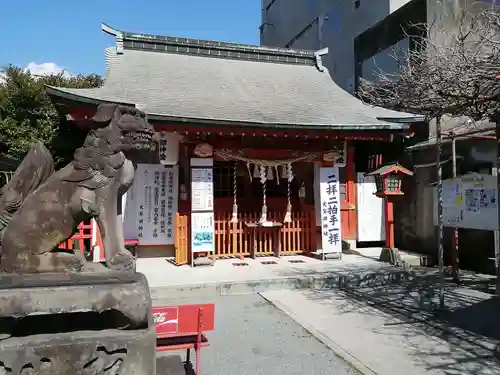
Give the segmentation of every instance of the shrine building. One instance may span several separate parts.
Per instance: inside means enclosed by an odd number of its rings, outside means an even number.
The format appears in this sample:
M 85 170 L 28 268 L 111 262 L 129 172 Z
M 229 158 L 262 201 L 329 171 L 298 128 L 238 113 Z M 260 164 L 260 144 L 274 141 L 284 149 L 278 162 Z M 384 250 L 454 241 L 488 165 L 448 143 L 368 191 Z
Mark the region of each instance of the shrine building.
M 382 200 L 374 195 L 375 183 L 366 175 L 370 161 L 383 150 L 402 148 L 403 137 L 412 135 L 414 124 L 424 121 L 423 117 L 369 106 L 338 87 L 322 64 L 322 58 L 328 51 L 304 51 L 126 32 L 102 24 L 102 30 L 115 37 L 115 46 L 105 49 L 106 73 L 104 86 L 93 89 L 73 89 L 47 86 L 46 90 L 59 112 L 83 128 L 93 116 L 99 104 L 111 102 L 133 106 L 145 112 L 160 140 L 156 151 L 138 165 L 134 185 L 122 199 L 124 232 L 127 241 L 137 244 L 136 255 L 140 257 L 175 257 L 176 264 L 186 264 L 198 257 L 242 257 L 271 255 L 341 253 L 343 243 L 384 241 Z

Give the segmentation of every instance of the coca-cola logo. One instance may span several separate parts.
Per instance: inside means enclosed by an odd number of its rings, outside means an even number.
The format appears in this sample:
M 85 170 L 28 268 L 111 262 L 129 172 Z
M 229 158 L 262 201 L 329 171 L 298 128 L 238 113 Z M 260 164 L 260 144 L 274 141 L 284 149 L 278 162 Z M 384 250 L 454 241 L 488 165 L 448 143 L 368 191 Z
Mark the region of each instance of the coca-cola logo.
M 164 308 L 153 309 L 152 314 L 153 322 L 157 332 L 157 334 L 172 334 L 178 332 L 179 319 L 179 312 L 177 308 L 168 307 Z
M 153 313 L 153 320 L 155 324 L 165 322 L 167 317 L 167 313 L 163 312 L 159 312 L 157 313 Z

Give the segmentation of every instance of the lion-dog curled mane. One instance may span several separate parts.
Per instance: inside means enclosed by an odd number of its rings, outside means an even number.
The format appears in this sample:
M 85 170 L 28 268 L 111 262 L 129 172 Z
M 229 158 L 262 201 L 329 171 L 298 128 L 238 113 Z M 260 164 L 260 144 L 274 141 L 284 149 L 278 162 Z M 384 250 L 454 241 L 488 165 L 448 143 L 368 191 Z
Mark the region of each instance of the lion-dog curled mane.
M 133 107 L 115 104 L 101 104 L 91 122 L 91 127 L 82 146 L 75 151 L 73 161 L 63 168 L 53 173 L 53 160 L 47 149 L 39 142 L 34 144 L 9 182 L 3 189 L 0 198 L 0 237 L 1 243 L 0 270 L 9 273 L 75 272 L 91 270 L 80 252 L 58 249 L 59 245 L 70 238 L 80 223 L 94 217 L 99 227 L 105 251 L 105 262 L 107 269 L 118 271 L 131 270 L 135 268 L 134 258 L 124 246 L 122 223 L 118 215 L 121 197 L 133 183 L 135 167 L 132 159 L 140 153 L 151 150 L 153 135 L 152 126 L 148 123 L 145 113 Z

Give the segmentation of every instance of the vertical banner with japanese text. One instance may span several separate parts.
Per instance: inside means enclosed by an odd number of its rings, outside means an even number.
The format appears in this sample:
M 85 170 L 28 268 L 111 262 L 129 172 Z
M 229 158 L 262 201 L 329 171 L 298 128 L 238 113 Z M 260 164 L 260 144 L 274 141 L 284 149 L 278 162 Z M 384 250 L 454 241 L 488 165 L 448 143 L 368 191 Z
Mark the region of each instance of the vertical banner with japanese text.
M 213 159 L 209 158 L 192 158 L 191 162 L 191 247 L 193 253 L 205 252 L 210 253 L 215 251 L 214 234 L 214 214 L 213 177 Z
M 339 167 L 327 167 L 325 168 L 320 168 L 320 191 L 321 213 L 322 247 L 323 253 L 342 253 L 341 221 L 340 199 L 339 178 Z
M 137 206 L 136 222 L 137 226 L 137 236 L 139 241 L 139 245 L 170 245 L 174 244 L 174 217 L 177 212 L 178 204 L 178 166 L 167 167 L 160 164 L 138 164 L 136 172 L 136 183 L 134 187 L 135 198 Z
M 180 134 L 173 132 L 160 132 L 158 149 L 159 155 L 159 160 L 161 164 L 166 165 L 175 165 L 178 163 L 179 153 L 179 147 L 180 141 L 182 137 Z
M 135 190 L 136 184 L 136 179 L 134 179 L 134 183 L 126 193 L 122 197 L 122 221 L 124 237 L 125 240 L 137 240 L 137 213 L 136 194 Z

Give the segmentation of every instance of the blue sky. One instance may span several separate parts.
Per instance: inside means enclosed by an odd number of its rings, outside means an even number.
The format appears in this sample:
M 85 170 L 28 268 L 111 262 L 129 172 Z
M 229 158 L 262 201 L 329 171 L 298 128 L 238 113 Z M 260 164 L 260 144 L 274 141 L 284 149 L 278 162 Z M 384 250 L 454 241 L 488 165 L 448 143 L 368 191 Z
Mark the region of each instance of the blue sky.
M 114 44 L 114 38 L 103 33 L 100 26 L 102 22 L 121 30 L 165 35 L 189 37 L 253 44 L 259 44 L 260 6 L 261 0 L 58 0 L 17 0 L 15 1 L 3 1 L 0 10 L 0 67 L 11 64 L 23 67 L 45 64 L 45 69 L 53 69 L 56 65 L 74 74 L 104 73 L 104 48 Z

